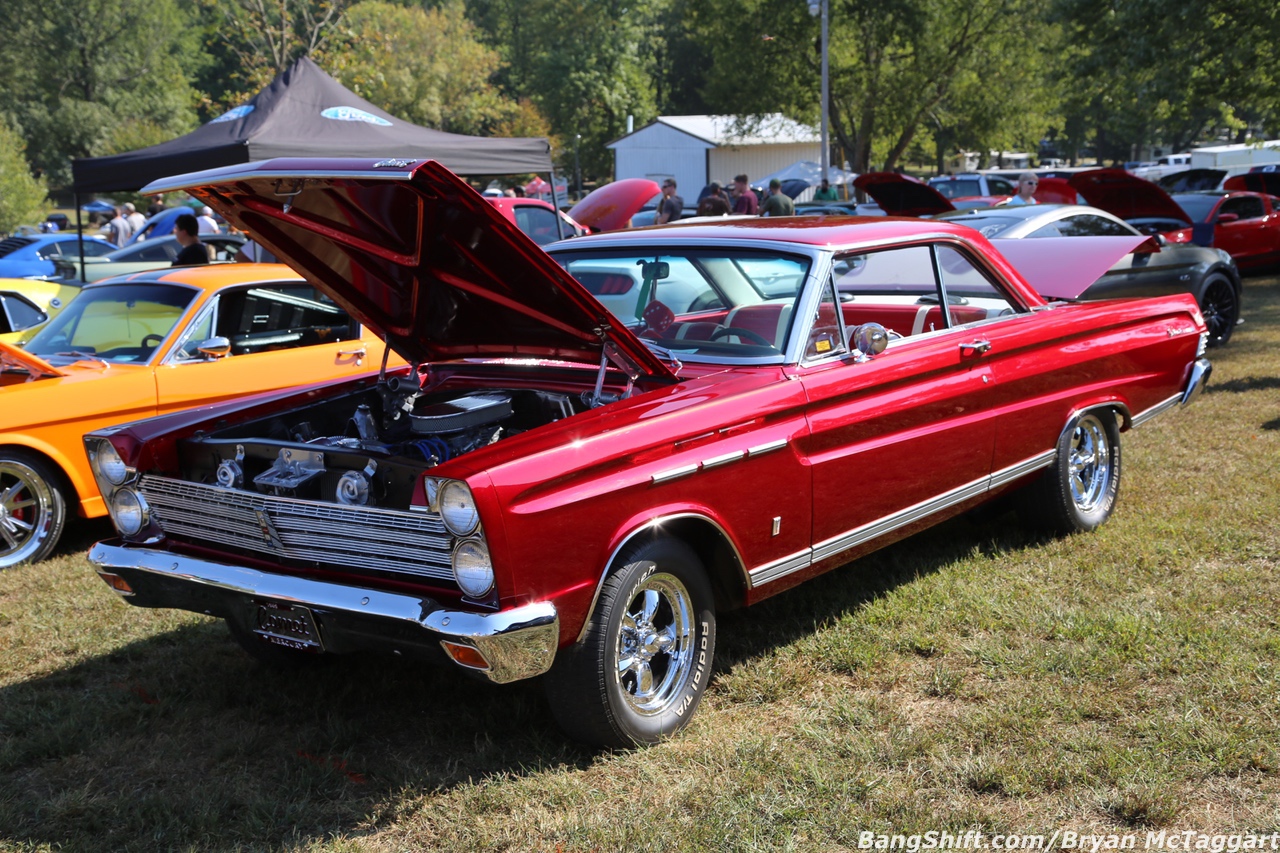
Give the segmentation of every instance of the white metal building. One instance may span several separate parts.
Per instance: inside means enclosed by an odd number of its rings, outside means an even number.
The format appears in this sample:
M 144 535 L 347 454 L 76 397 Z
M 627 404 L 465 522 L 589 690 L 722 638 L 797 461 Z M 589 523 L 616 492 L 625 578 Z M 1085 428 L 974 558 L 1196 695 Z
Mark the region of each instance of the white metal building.
M 737 174 L 747 174 L 755 184 L 757 178 L 780 170 L 800 160 L 820 160 L 821 149 L 820 136 L 816 129 L 793 121 L 778 113 L 753 119 L 725 116 L 663 116 L 648 125 L 607 144 L 615 153 L 614 179 L 647 178 L 660 182 L 667 177 L 675 178 L 681 195 L 690 203 L 697 198 L 698 191 L 713 179 L 727 187 Z

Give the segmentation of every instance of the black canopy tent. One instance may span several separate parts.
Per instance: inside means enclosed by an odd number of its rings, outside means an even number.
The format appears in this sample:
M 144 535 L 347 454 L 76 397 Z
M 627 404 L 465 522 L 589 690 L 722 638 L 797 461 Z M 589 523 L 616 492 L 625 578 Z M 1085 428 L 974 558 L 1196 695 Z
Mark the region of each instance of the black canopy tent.
M 554 206 L 558 207 L 549 142 L 543 138 L 494 138 L 459 135 L 417 126 L 394 117 L 349 91 L 304 55 L 249 101 L 183 136 L 154 146 L 110 156 L 76 159 L 72 165 L 77 212 L 81 193 L 137 190 L 154 180 L 182 173 L 279 157 L 353 157 L 435 159 L 458 175 L 550 174 Z

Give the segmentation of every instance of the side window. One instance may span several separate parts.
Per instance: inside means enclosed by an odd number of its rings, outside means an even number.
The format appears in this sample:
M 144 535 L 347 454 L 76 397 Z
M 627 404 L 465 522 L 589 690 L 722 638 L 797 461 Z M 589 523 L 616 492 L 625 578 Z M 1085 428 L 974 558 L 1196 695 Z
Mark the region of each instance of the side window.
M 130 260 L 140 262 L 172 262 L 176 257 L 176 245 L 162 241 L 156 242 L 144 243 L 140 249 L 136 252 Z
M 848 352 L 845 335 L 842 329 L 839 308 L 840 304 L 836 298 L 834 281 L 829 279 L 823 288 L 823 292 L 805 348 L 803 359 L 808 360 L 823 359 Z
M 342 309 L 310 285 L 299 283 L 262 284 L 243 290 L 226 293 L 220 295 L 216 334 L 230 339 L 233 355 L 246 354 L 347 340 L 355 336 L 356 324 Z
M 1259 218 L 1265 215 L 1264 207 L 1261 198 L 1250 196 L 1243 196 L 1224 200 L 1219 213 L 1236 213 L 1240 220 Z
M 931 247 L 913 246 L 837 258 L 832 271 L 844 326 L 850 329 L 868 322 L 879 323 L 891 333 L 891 337 L 906 337 L 938 331 L 947 327 L 940 306 L 940 296 Z
M 1127 230 L 1120 224 L 1100 216 L 1089 214 L 1065 217 L 1057 223 L 1062 236 L 1131 236 L 1131 232 Z M 1047 236 L 1037 232 L 1036 236 Z
M 21 297 L 14 294 L 0 294 L 0 334 L 23 330 L 40 323 L 47 319 L 47 315 Z
M 1009 182 L 1001 178 L 991 177 L 988 180 L 988 184 L 991 195 L 1013 195 L 1016 191 L 1015 187 Z
M 1012 301 L 959 249 L 948 245 L 938 245 L 936 249 L 940 276 L 948 310 L 950 326 L 959 326 L 1011 315 L 1022 310 Z
M 515 208 L 516 221 L 518 228 L 540 245 L 545 245 L 559 239 L 555 218 L 552 211 L 540 207 L 529 206 Z
M 176 345 L 171 358 L 178 360 L 200 359 L 199 346 L 214 336 L 214 323 L 219 303 L 219 298 L 215 297 L 202 310 L 198 318 L 190 325 Z

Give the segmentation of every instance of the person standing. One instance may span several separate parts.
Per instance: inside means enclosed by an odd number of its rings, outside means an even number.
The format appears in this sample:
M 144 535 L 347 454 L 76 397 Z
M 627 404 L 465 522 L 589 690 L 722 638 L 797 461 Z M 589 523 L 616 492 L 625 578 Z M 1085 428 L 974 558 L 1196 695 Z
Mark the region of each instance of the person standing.
M 150 197 L 151 202 L 147 209 L 147 218 L 152 217 L 166 209 L 162 195 L 155 195 Z
M 839 199 L 835 188 L 831 186 L 828 178 L 822 178 L 819 189 L 814 192 L 813 201 L 835 201 Z
M 753 215 L 759 215 L 759 202 L 754 192 L 749 185 L 749 179 L 745 173 L 734 177 L 734 206 L 733 210 L 734 214 Z
M 769 194 L 761 207 L 760 216 L 795 216 L 794 202 L 781 190 L 781 181 L 775 178 L 770 180 L 769 187 Z
M 198 239 L 199 228 L 195 214 L 183 213 L 177 217 L 173 234 L 182 248 L 173 262 L 173 266 L 182 266 L 208 264 L 210 260 L 208 247 Z
M 666 224 L 680 219 L 683 212 L 684 203 L 682 197 L 677 194 L 677 182 L 672 178 L 666 178 L 662 184 L 661 190 L 663 198 L 659 202 L 655 219 L 655 224 Z
M 1038 177 L 1032 172 L 1024 172 L 1018 178 L 1016 194 L 1004 204 L 1008 206 L 1029 205 L 1039 204 L 1033 196 L 1038 186 Z
M 128 241 L 133 232 L 131 225 L 122 214 L 121 206 L 115 206 L 114 211 L 114 217 L 107 223 L 108 240 L 118 247 L 123 247 Z
M 131 227 L 132 233 L 136 234 L 140 231 L 145 223 L 146 217 L 137 211 L 134 203 L 126 203 L 123 205 L 125 213 L 125 218 L 129 223 Z
M 214 234 L 219 233 L 220 229 L 216 220 L 213 216 L 213 210 L 208 206 L 203 206 L 197 219 L 199 234 Z

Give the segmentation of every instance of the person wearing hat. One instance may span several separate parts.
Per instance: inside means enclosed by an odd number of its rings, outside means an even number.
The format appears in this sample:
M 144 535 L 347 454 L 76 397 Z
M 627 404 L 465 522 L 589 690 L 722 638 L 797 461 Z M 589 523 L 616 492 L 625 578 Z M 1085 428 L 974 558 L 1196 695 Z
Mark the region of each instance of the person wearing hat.
M 673 178 L 666 178 L 662 184 L 661 190 L 663 199 L 659 202 L 654 224 L 664 224 L 678 220 L 682 215 L 684 203 L 682 198 L 676 194 L 677 184 Z
M 761 205 L 760 216 L 795 216 L 795 208 L 791 198 L 784 194 L 781 189 L 781 181 L 774 177 L 769 184 L 769 194 Z

